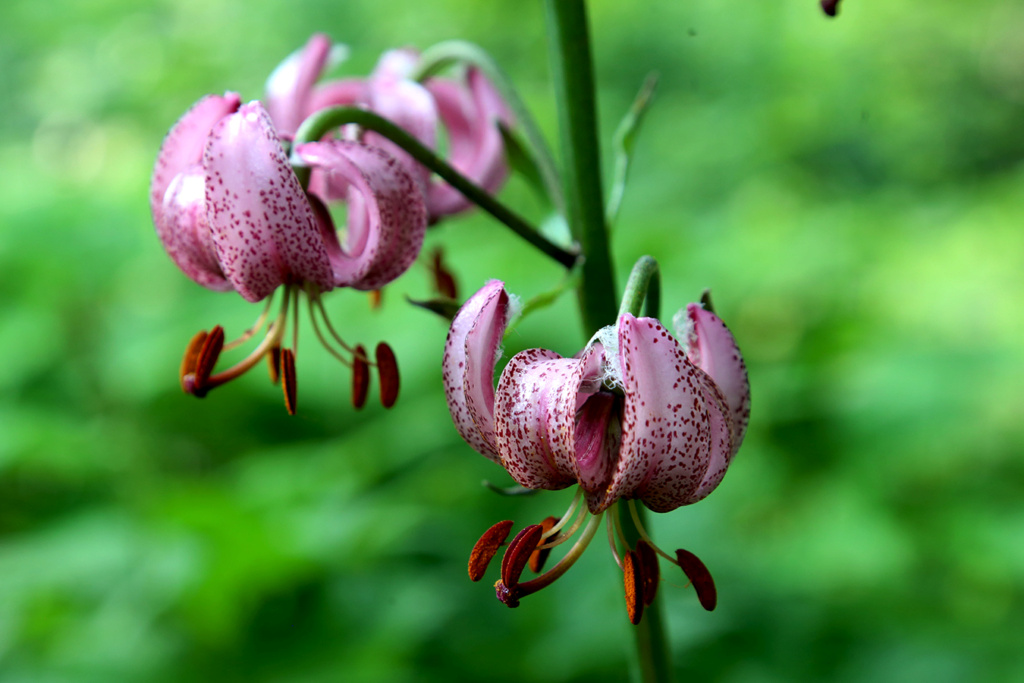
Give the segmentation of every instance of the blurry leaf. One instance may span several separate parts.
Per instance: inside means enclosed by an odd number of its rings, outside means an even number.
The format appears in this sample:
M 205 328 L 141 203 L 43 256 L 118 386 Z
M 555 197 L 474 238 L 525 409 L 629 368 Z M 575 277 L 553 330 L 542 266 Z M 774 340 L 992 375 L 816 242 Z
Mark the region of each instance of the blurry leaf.
M 640 127 L 647 111 L 653 100 L 658 80 L 657 74 L 651 72 L 645 80 L 630 109 L 621 121 L 612 140 L 616 156 L 614 175 L 606 212 L 606 219 L 609 226 L 614 225 L 620 209 L 625 190 L 632 154 Z
M 529 153 L 519 138 L 518 134 L 499 121 L 498 127 L 502 137 L 507 160 L 512 170 L 522 175 L 546 206 L 551 206 L 551 199 L 547 193 L 538 163 Z
M 458 311 L 461 305 L 457 300 L 446 298 L 434 298 L 426 300 L 415 300 L 407 296 L 406 301 L 414 306 L 433 312 L 450 322 Z

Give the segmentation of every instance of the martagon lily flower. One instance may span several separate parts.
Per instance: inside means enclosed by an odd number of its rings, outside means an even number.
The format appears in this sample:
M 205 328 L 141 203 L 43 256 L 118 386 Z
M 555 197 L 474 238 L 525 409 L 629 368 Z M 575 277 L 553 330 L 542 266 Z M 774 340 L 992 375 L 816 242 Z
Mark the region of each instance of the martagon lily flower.
M 700 501 L 718 486 L 742 442 L 749 418 L 750 394 L 745 364 L 731 333 L 713 312 L 691 303 L 676 318 L 679 329 L 675 338 L 656 319 L 622 314 L 614 325 L 603 329 L 572 359 L 544 349 L 530 349 L 513 356 L 502 372 L 495 390 L 493 378 L 503 336 L 514 308 L 502 282 L 492 280 L 466 302 L 452 322 L 444 354 L 443 377 L 450 413 L 461 436 L 477 451 L 504 467 L 516 482 L 529 489 L 579 488 L 567 513 L 526 527 L 507 545 L 496 587 L 497 598 L 511 607 L 564 574 L 586 548 L 608 510 L 608 531 L 613 554 L 624 574 L 628 612 L 632 623 L 638 623 L 659 584 L 658 555 L 681 567 L 694 586 L 703 607 L 713 609 L 717 597 L 709 571 L 695 555 L 681 549 L 672 556 L 657 547 L 644 530 L 635 507 L 637 499 L 657 513 Z M 506 520 L 491 527 L 474 547 L 469 566 L 470 578 L 478 581 L 509 534 L 514 523 Z M 527 564 L 538 573 L 549 550 L 573 538 L 582 526 L 581 536 L 556 566 L 532 580 L 520 581 Z M 615 506 L 621 500 L 633 515 L 642 538 L 632 549 L 622 536 Z M 620 555 L 614 538 L 618 537 L 626 551 Z
M 338 140 L 301 145 L 293 152 L 301 162 L 345 183 L 352 206 L 344 240 L 340 242 L 329 213 L 319 200 L 306 193 L 295 174 L 272 120 L 259 101 L 242 105 L 238 94 L 204 97 L 175 124 L 163 142 L 151 179 L 150 204 L 157 232 L 167 252 L 182 271 L 199 284 L 216 291 L 234 290 L 249 302 L 268 301 L 256 323 L 238 339 L 225 345 L 224 331 L 219 325 L 192 338 L 180 368 L 182 388 L 197 397 L 247 371 L 263 358 L 269 359 L 272 380 L 280 378 L 289 412 L 295 411 L 295 355 L 298 329 L 294 322 L 291 348 L 283 347 L 290 312 L 296 322 L 300 295 L 305 295 L 316 334 L 337 359 L 353 368 L 353 402 L 360 407 L 365 400 L 369 366 L 376 365 L 381 377 L 381 400 L 389 407 L 397 397 L 398 377 L 392 350 L 384 343 L 378 345 L 375 363 L 361 346 L 350 347 L 336 331 L 326 314 L 320 295 L 338 286 L 373 291 L 397 277 L 411 265 L 421 249 L 426 223 L 424 196 L 403 166 L 380 149 Z M 252 353 L 229 369 L 213 373 L 219 354 L 256 336 L 263 329 L 265 334 Z M 269 321 L 274 292 L 282 290 L 277 314 Z M 323 335 L 320 320 L 330 334 Z
M 294 134 L 302 120 L 319 110 L 334 106 L 353 106 L 364 107 L 402 127 L 428 148 L 437 149 L 439 133 L 443 130 L 447 139 L 448 163 L 492 195 L 500 189 L 508 175 L 504 144 L 499 125 L 512 126 L 512 118 L 509 108 L 489 79 L 476 67 L 467 67 L 458 78 L 431 77 L 421 84 L 409 78 L 421 58 L 413 49 L 394 49 L 383 54 L 373 72 L 366 79 L 346 78 L 316 83 L 339 50 L 325 34 L 314 34 L 303 48 L 282 62 L 267 82 L 265 99 L 275 124 L 289 137 Z M 467 210 L 473 205 L 459 192 L 441 180 L 431 180 L 430 171 L 416 162 L 405 152 L 378 134 L 367 131 L 361 138 L 366 144 L 381 147 L 404 164 L 426 193 L 430 221 Z M 325 201 L 344 198 L 346 186 L 331 184 L 314 172 L 310 189 Z

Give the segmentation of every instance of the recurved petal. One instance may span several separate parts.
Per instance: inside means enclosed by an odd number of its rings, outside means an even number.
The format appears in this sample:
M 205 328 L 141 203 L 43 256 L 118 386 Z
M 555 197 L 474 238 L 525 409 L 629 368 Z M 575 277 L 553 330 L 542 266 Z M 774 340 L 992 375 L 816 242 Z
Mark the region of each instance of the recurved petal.
M 443 359 L 443 380 L 448 406 L 457 430 L 466 442 L 477 451 L 495 462 L 500 462 L 494 436 L 494 369 L 501 352 L 501 340 L 508 325 L 511 314 L 509 297 L 501 281 L 491 280 L 465 303 L 453 319 L 446 341 Z
M 161 210 L 154 215 L 157 232 L 167 252 L 178 267 L 189 277 L 201 285 L 216 291 L 226 291 L 232 289 L 231 283 L 226 280 L 218 262 L 207 218 L 205 194 L 205 172 L 199 163 L 175 176 L 165 194 Z
M 575 465 L 576 456 L 575 435 L 576 406 L 582 360 L 563 357 L 554 352 L 543 349 L 528 349 L 514 356 L 503 371 L 496 392 L 494 410 L 494 431 L 501 464 L 518 483 L 527 488 L 560 489 L 576 482 Z
M 688 361 L 682 348 L 661 324 L 653 318 L 637 318 L 627 313 L 618 319 L 619 357 L 622 367 L 625 396 L 620 457 L 612 479 L 605 506 L 620 497 L 638 497 L 654 511 L 666 512 L 688 502 L 703 481 L 711 455 L 711 438 L 708 412 L 705 403 L 701 372 Z
M 427 221 L 423 195 L 403 166 L 382 149 L 348 141 L 332 140 L 303 144 L 296 149 L 298 156 L 306 163 L 324 174 L 329 183 L 347 186 L 348 222 L 344 244 L 339 244 L 336 234 L 332 231 L 325 235 L 325 243 L 333 272 L 334 286 L 348 286 L 362 290 L 378 289 L 404 273 L 415 260 L 421 250 Z
M 257 301 L 272 293 L 280 284 L 309 282 L 326 291 L 334 287 L 330 260 L 312 209 L 292 169 L 268 114 L 258 102 L 251 102 L 219 122 L 212 131 L 203 158 L 206 171 L 205 188 L 209 222 L 220 265 L 226 277 L 243 297 L 250 301 Z
M 279 133 L 286 137 L 292 137 L 308 112 L 309 101 L 313 86 L 323 70 L 331 53 L 331 41 L 327 35 L 319 33 L 311 36 L 303 48 L 293 53 L 274 70 L 266 82 L 265 91 L 265 106 Z
M 719 387 L 727 405 L 732 435 L 732 456 L 741 444 L 749 421 L 750 409 L 750 385 L 744 360 L 733 336 L 722 320 L 713 313 L 702 308 L 699 304 L 691 303 L 686 308 L 687 324 L 685 344 L 689 361 L 706 372 Z
M 467 71 L 465 85 L 446 79 L 431 79 L 426 86 L 435 99 L 440 117 L 447 130 L 449 149 L 448 162 L 454 167 L 490 193 L 496 193 L 508 175 L 504 146 L 498 123 L 510 124 L 512 118 L 507 106 L 493 85 L 479 69 L 472 68 Z M 439 181 L 431 185 L 428 197 L 428 207 L 432 217 L 451 214 L 468 209 L 472 205 L 462 194 L 447 184 Z
M 201 161 L 207 139 L 214 125 L 221 119 L 237 110 L 240 105 L 240 98 L 237 93 L 229 92 L 223 96 L 209 95 L 201 99 L 178 120 L 165 137 L 156 161 L 151 179 L 150 202 L 154 220 L 158 222 L 163 208 L 164 198 L 168 188 L 175 177 Z

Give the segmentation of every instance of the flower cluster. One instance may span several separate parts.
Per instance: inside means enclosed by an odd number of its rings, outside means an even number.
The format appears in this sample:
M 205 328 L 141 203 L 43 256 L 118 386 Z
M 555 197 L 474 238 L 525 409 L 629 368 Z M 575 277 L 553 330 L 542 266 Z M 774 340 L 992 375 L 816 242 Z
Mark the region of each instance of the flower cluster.
M 198 397 L 247 371 L 264 358 L 269 359 L 272 379 L 280 378 L 289 412 L 295 411 L 295 353 L 298 335 L 294 324 L 290 348 L 284 339 L 290 311 L 297 318 L 300 294 L 306 297 L 315 333 L 333 355 L 353 369 L 353 402 L 358 408 L 365 401 L 371 365 L 379 367 L 382 403 L 389 407 L 397 397 L 398 377 L 392 349 L 381 342 L 373 359 L 361 345 L 348 345 L 327 318 L 321 295 L 340 286 L 374 292 L 404 273 L 419 255 L 427 223 L 470 206 L 451 186 L 431 179 L 430 171 L 380 134 L 340 129 L 314 141 L 295 139 L 303 120 L 329 107 L 352 106 L 368 109 L 396 123 L 429 148 L 437 147 L 440 128 L 446 129 L 450 164 L 489 191 L 496 191 L 507 174 L 498 122 L 510 123 L 508 111 L 492 85 L 475 69 L 467 69 L 458 80 L 432 78 L 421 84 L 410 78 L 418 56 L 409 50 L 387 52 L 367 79 L 341 79 L 317 83 L 336 50 L 326 36 L 314 35 L 304 48 L 283 62 L 268 81 L 265 102 L 243 103 L 235 92 L 201 98 L 172 128 L 163 142 L 151 179 L 150 202 L 157 233 L 168 254 L 189 278 L 214 291 L 234 290 L 250 303 L 268 299 L 267 307 L 251 329 L 227 344 L 221 326 L 199 333 L 188 346 L 180 371 L 183 390 Z M 228 369 L 213 373 L 220 353 L 263 332 L 263 337 L 251 354 Z M 328 206 L 344 202 L 348 223 L 339 237 Z M 276 315 L 271 315 L 272 294 L 282 289 Z M 294 169 L 302 169 L 309 185 L 301 181 Z
M 719 484 L 744 437 L 749 417 L 750 393 L 745 365 L 731 333 L 715 314 L 693 303 L 678 314 L 675 338 L 655 319 L 622 314 L 614 325 L 603 329 L 574 357 L 566 358 L 545 349 L 530 349 L 517 354 L 506 364 L 495 389 L 493 375 L 513 306 L 502 282 L 493 280 L 467 301 L 452 323 L 445 348 L 443 378 L 449 409 L 459 433 L 474 449 L 504 467 L 516 482 L 529 489 L 561 489 L 575 484 L 580 488 L 571 508 L 563 516 L 524 528 L 507 547 L 496 591 L 502 602 L 515 607 L 520 598 L 550 584 L 572 565 L 597 531 L 603 513 L 622 499 L 635 514 L 635 499 L 659 513 L 702 500 Z M 612 549 L 624 574 L 630 618 L 636 623 L 658 584 L 657 554 L 680 566 L 694 584 L 703 605 L 710 610 L 715 604 L 713 581 L 703 564 L 688 551 L 677 551 L 674 558 L 657 548 L 638 524 L 644 539 L 620 556 L 613 541 Z M 477 543 L 470 560 L 470 577 L 477 581 L 513 527 L 507 520 L 492 527 Z M 585 522 L 585 529 L 577 543 L 553 569 L 531 581 L 519 581 L 528 563 L 538 572 L 549 549 L 572 538 Z M 618 514 L 609 514 L 609 538 L 616 538 Z

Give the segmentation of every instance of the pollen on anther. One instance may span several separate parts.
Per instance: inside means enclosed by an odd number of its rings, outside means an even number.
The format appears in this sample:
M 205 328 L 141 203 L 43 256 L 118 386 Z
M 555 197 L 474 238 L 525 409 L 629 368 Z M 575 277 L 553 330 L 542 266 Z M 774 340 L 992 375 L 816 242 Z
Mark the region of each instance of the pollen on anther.
M 625 596 L 627 611 L 630 621 L 634 625 L 638 625 L 642 617 L 645 604 L 644 595 L 644 582 L 641 574 L 637 552 L 631 550 L 624 556 L 623 561 Z
M 541 540 L 543 529 L 541 525 L 535 524 L 526 527 L 518 533 L 510 544 L 503 557 L 501 569 L 501 579 L 503 584 L 510 589 L 514 588 L 518 583 L 523 571 L 526 567 L 531 555 Z
M 475 582 L 482 578 L 490 562 L 507 538 L 513 524 L 512 520 L 504 520 L 492 526 L 481 536 L 472 549 L 468 565 L 468 571 L 470 579 Z
M 281 384 L 284 396 L 285 405 L 286 409 L 290 415 L 295 415 L 297 406 L 297 383 L 295 361 L 295 357 L 293 349 L 281 349 L 280 356 Z
M 536 573 L 540 573 L 551 551 L 551 548 L 538 548 L 531 553 L 528 565 L 532 572 Z M 542 528 L 542 537 L 550 531 L 558 521 L 558 517 L 550 516 L 542 521 L 540 525 Z
M 196 396 L 203 397 L 208 391 L 207 383 L 221 351 L 223 349 L 225 337 L 223 328 L 217 324 L 210 332 L 203 341 L 199 350 L 194 371 L 194 387 L 193 392 Z
M 190 341 L 183 357 L 180 369 L 180 379 L 183 390 L 187 393 L 191 393 L 194 391 L 195 377 L 195 373 L 200 352 L 209 334 L 204 330 L 200 330 Z

